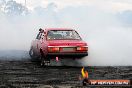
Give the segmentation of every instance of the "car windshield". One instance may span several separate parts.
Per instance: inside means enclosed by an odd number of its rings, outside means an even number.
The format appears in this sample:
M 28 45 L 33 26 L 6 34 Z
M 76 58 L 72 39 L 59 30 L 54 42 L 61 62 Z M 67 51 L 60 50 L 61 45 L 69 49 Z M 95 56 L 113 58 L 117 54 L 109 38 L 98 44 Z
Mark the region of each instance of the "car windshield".
M 77 32 L 73 30 L 50 30 L 52 31 L 48 31 L 47 38 L 49 40 L 81 40 L 81 38 Z

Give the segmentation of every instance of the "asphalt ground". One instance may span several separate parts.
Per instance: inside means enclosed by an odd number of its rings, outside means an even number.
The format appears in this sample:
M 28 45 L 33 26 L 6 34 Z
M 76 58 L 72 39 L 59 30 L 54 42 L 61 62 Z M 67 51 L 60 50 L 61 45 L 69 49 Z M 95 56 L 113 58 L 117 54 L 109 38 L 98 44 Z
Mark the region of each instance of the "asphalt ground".
M 82 85 L 82 80 L 80 80 L 81 75 L 81 71 L 82 67 L 76 66 L 60 66 L 52 65 L 43 67 L 37 62 L 32 62 L 29 60 L 10 60 L 12 61 L 4 60 L 0 60 L 0 88 L 84 88 L 86 87 Z M 132 79 L 132 67 L 130 66 L 88 66 L 90 67 L 85 67 L 85 70 L 87 70 L 89 74 L 89 79 Z M 117 88 L 128 88 L 126 87 L 114 87 Z M 91 87 L 94 88 L 104 88 L 102 87 Z M 112 88 L 110 87 L 103 87 L 106 88 Z M 87 86 L 86 88 L 92 88 Z

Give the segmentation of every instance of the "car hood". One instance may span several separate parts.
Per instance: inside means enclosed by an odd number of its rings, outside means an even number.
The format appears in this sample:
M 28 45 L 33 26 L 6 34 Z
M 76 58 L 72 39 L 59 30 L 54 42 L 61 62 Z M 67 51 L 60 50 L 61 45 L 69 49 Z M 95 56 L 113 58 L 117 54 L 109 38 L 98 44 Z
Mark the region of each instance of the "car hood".
M 48 43 L 49 46 L 87 46 L 87 43 L 81 40 L 49 40 Z

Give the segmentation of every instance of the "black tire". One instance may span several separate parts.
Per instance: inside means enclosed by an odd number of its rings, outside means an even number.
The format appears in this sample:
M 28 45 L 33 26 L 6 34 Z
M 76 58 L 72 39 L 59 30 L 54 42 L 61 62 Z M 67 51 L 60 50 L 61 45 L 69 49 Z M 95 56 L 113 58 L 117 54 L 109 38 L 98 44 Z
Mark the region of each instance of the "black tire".
M 31 58 L 31 61 L 34 62 L 38 61 L 36 57 L 35 58 L 35 54 L 32 47 L 31 47 L 29 51 L 29 54 Z
M 41 57 L 41 60 L 40 65 L 43 66 L 49 66 L 50 62 L 50 60 L 49 59 L 45 57 Z
M 41 48 L 40 50 L 41 58 L 40 65 L 43 66 L 49 66 L 50 62 L 50 59 L 46 56 L 44 54 Z
M 40 65 L 43 67 L 45 64 L 44 63 L 44 59 L 45 58 L 41 57 Z

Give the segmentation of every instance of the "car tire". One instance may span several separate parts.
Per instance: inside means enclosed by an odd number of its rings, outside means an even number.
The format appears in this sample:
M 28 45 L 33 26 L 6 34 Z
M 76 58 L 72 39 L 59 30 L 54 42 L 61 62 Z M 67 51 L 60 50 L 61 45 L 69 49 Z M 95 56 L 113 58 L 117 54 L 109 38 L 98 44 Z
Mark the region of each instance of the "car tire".
M 40 65 L 43 66 L 49 66 L 50 64 L 50 60 L 49 59 L 45 57 L 41 57 L 41 60 Z
M 40 62 L 40 66 L 42 66 L 43 68 L 44 64 L 44 60 L 42 56 L 41 57 Z
M 29 49 L 29 54 L 31 58 L 31 62 L 32 61 L 35 62 L 33 61 L 38 61 L 37 58 L 36 59 L 32 46 L 30 50 Z

